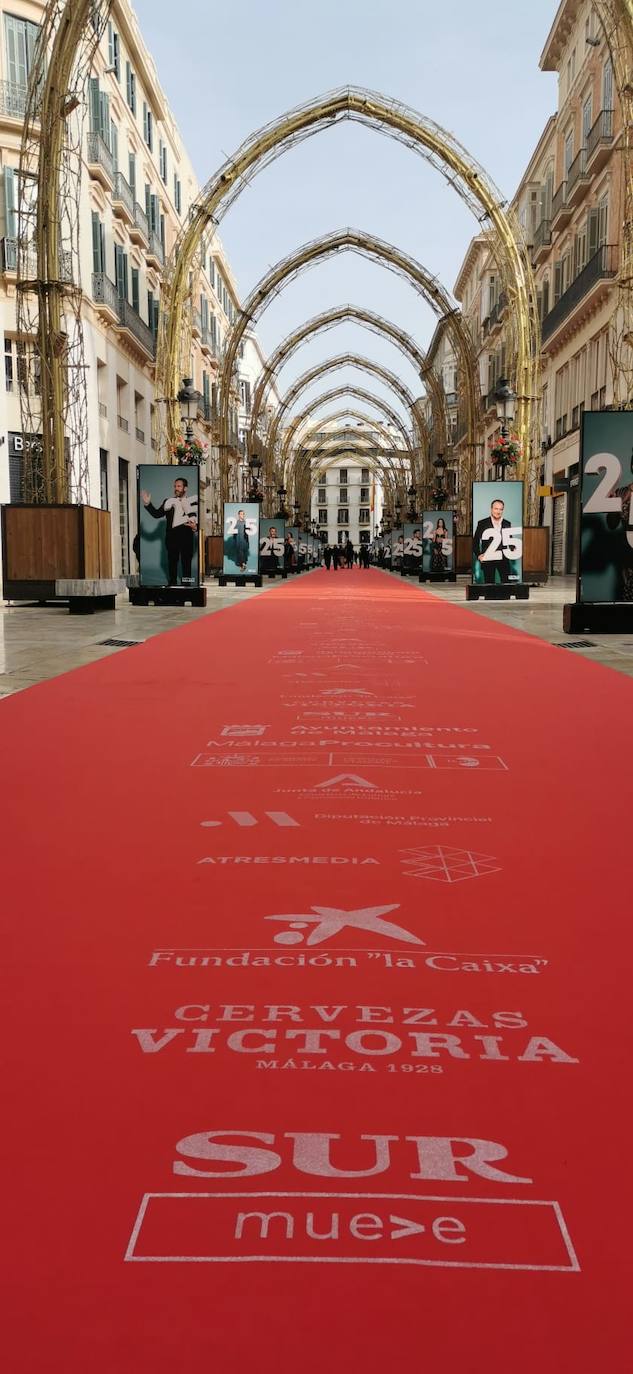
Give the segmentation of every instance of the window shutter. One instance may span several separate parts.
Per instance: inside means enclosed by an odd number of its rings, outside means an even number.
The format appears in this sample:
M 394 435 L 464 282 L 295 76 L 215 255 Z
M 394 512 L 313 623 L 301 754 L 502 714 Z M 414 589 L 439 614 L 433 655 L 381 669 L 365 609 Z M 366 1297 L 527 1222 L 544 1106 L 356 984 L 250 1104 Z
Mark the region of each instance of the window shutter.
M 554 273 L 554 303 L 557 303 L 561 296 L 562 292 L 562 264 L 560 261 L 555 264 Z
M 89 85 L 89 115 L 90 131 L 93 133 L 99 133 L 101 128 L 100 90 L 98 78 L 90 78 Z
M 600 213 L 597 207 L 589 211 L 587 222 L 587 233 L 588 257 L 592 258 L 598 250 L 599 244 Z
M 5 167 L 4 172 L 5 223 L 6 237 L 12 239 L 17 238 L 16 191 L 17 176 L 13 168 Z
M 92 236 L 93 258 L 93 272 L 98 275 L 102 272 L 101 243 L 101 226 L 98 212 L 92 211 Z
M 131 300 L 132 306 L 136 313 L 140 315 L 140 274 L 138 268 L 132 268 L 131 275 Z

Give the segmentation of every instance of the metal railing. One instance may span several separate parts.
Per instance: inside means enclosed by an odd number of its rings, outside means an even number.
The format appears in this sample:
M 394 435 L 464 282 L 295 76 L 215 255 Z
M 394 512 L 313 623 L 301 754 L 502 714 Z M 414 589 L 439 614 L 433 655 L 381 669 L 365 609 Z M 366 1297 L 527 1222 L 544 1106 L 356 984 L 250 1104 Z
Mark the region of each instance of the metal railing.
M 162 266 L 164 263 L 165 257 L 161 237 L 153 230 L 149 230 L 149 254 L 159 261 Z
M 131 333 L 146 351 L 151 358 L 155 357 L 156 351 L 156 343 L 155 336 L 151 328 L 143 321 L 138 313 L 127 300 L 119 297 L 118 310 L 120 325 Z
M 567 182 L 563 181 L 554 194 L 552 201 L 551 220 L 553 223 L 562 209 L 566 208 L 567 200 Z
M 541 220 L 536 229 L 533 242 L 533 253 L 537 252 L 541 249 L 550 245 L 552 240 L 551 225 L 551 221 L 547 219 Z
M 144 430 L 137 426 L 135 432 L 137 441 L 143 444 L 145 443 L 145 435 Z
M 23 119 L 26 113 L 27 91 L 27 86 L 3 79 L 0 83 L 0 113 L 10 118 Z
M 137 201 L 134 205 L 134 222 L 139 231 L 143 233 L 144 237 L 149 241 L 149 224 L 148 217 L 145 211 Z
M 570 167 L 567 176 L 567 199 L 569 199 L 577 184 L 587 177 L 586 163 L 587 161 L 587 148 L 584 147 L 579 150 Z
M 614 278 L 617 272 L 617 245 L 602 245 L 592 257 L 552 308 L 544 318 L 542 324 L 542 337 L 544 342 L 573 311 L 598 281 Z
M 133 194 L 130 186 L 126 179 L 120 171 L 116 173 L 114 188 L 112 195 L 112 199 L 124 205 L 131 219 L 134 219 L 135 209 L 135 204 Z
M 114 160 L 111 152 L 101 135 L 97 133 L 89 133 L 87 137 L 87 161 L 89 165 L 99 165 L 104 169 L 110 181 L 114 181 L 115 175 Z
M 488 318 L 489 324 L 489 330 L 492 330 L 501 320 L 507 304 L 507 297 L 506 293 L 502 291 L 491 310 Z
M 103 403 L 104 402 L 99 402 L 99 415 L 103 418 L 107 418 L 108 412 L 107 404 Z
M 613 138 L 613 110 L 609 109 L 603 109 L 598 116 L 589 133 L 587 139 L 587 162 L 591 159 L 599 145 L 611 142 Z
M 4 238 L 0 241 L 1 245 L 1 259 L 3 272 L 15 272 L 17 269 L 17 240 L 13 238 Z
M 129 422 L 126 418 L 119 414 L 117 418 L 118 422 L 118 426 L 121 431 L 125 433 L 129 433 Z
M 116 285 L 105 273 L 93 273 L 92 278 L 92 296 L 95 303 L 104 305 L 118 315 L 119 305 L 119 298 Z

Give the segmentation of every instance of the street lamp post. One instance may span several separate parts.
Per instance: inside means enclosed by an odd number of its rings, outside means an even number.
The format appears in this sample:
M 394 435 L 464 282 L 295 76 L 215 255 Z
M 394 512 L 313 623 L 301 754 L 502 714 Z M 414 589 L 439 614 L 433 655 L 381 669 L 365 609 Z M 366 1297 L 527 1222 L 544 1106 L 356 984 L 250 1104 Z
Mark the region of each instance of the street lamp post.
M 494 394 L 498 419 L 501 421 L 501 439 L 509 439 L 509 427 L 515 419 L 517 397 L 505 377 L 500 377 Z M 502 460 L 497 462 L 495 466 L 497 479 L 503 481 L 505 477 L 506 462 Z
M 250 473 L 250 489 L 248 495 L 249 502 L 260 503 L 263 501 L 263 494 L 260 487 L 260 476 L 262 468 L 262 464 L 261 460 L 257 455 L 253 455 L 250 459 L 248 465 Z
M 412 484 L 408 490 L 409 506 L 408 513 L 410 520 L 415 522 L 418 518 L 417 511 L 417 493 L 415 485 Z
M 448 493 L 445 487 L 444 482 L 447 466 L 443 453 L 439 453 L 433 464 L 436 476 L 435 483 L 435 487 L 433 491 L 433 500 L 435 509 L 438 510 L 443 508 L 448 498 Z
M 194 441 L 194 434 L 192 420 L 197 404 L 198 394 L 193 384 L 193 379 L 189 377 L 183 379 L 183 384 L 177 398 L 182 410 L 181 419 L 185 424 L 185 439 L 188 446 Z
M 286 502 L 287 490 L 282 484 L 277 491 L 279 506 L 276 516 L 277 519 L 287 519 L 288 515 L 288 512 L 286 508 Z

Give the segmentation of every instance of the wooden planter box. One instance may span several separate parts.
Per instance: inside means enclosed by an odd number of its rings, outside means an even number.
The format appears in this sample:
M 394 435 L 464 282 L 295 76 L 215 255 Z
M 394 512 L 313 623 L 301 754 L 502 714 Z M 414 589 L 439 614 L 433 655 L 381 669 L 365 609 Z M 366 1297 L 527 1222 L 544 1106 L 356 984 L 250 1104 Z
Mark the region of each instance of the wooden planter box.
M 88 506 L 69 505 L 37 506 L 15 504 L 2 506 L 2 553 L 3 597 L 8 600 L 56 600 L 55 583 L 61 579 L 112 579 L 111 522 L 110 512 Z

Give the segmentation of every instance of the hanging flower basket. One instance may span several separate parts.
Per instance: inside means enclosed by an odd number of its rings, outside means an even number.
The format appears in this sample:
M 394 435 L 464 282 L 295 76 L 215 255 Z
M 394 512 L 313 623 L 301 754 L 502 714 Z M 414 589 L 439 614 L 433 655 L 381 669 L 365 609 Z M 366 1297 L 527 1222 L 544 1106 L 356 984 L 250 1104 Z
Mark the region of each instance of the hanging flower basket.
M 522 448 L 519 438 L 515 435 L 504 436 L 499 435 L 489 441 L 489 464 L 497 466 L 516 466 L 520 461 L 522 454 Z
M 181 463 L 187 465 L 201 465 L 205 460 L 208 446 L 199 442 L 195 439 L 189 439 L 181 437 L 172 448 L 172 455 Z

